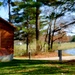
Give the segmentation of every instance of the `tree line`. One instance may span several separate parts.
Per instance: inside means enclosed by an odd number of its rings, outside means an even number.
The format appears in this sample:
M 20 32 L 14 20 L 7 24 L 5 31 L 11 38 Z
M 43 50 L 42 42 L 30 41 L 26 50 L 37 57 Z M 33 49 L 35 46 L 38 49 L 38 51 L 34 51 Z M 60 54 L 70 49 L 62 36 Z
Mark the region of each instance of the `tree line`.
M 60 22 L 68 11 L 69 13 L 74 12 L 75 12 L 75 1 L 73 0 L 2 0 L 0 3 L 1 7 L 3 5 L 4 7 L 8 6 L 8 13 L 9 17 L 8 21 L 12 23 L 16 26 L 17 26 L 17 30 L 15 31 L 15 35 L 14 39 L 24 40 L 27 46 L 26 47 L 26 51 L 28 54 L 28 49 L 29 43 L 33 41 L 33 39 L 36 39 L 36 52 L 42 51 L 40 49 L 41 44 L 40 46 L 40 36 L 45 35 L 43 47 L 46 45 L 44 44 L 48 44 L 48 51 L 49 51 L 53 48 L 53 44 L 55 40 L 59 39 L 59 43 L 61 39 L 64 35 L 65 37 L 65 29 L 67 29 L 72 26 L 75 22 L 75 20 L 73 16 L 72 20 L 68 21 Z M 56 36 L 58 35 L 60 36 L 56 38 L 58 39 L 54 39 L 54 36 Z M 47 29 L 44 28 L 47 27 Z M 44 12 L 43 10 L 44 8 Z

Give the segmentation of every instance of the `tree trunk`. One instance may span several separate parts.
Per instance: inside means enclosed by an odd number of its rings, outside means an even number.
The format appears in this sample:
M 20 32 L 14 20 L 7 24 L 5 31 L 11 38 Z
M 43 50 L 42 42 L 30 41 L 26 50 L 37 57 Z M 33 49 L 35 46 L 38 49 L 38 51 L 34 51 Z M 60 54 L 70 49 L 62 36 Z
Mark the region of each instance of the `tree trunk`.
M 28 50 L 29 42 L 28 38 L 29 36 L 27 31 L 26 44 L 26 52 L 28 55 Z M 29 26 L 28 25 L 29 25 L 28 21 L 28 17 L 27 16 L 27 29 L 28 31 Z
M 11 22 L 11 17 L 10 8 L 10 4 L 11 0 L 8 0 L 8 12 L 9 18 L 9 22 Z
M 27 33 L 26 45 L 26 54 L 28 54 L 28 46 L 29 44 L 28 41 L 29 43 L 28 39 L 28 35 Z
M 37 6 L 36 11 L 36 39 L 38 42 L 39 38 L 39 25 L 38 27 L 39 23 L 38 21 L 39 19 L 39 8 Z
M 49 26 L 49 31 L 48 42 L 48 52 L 50 50 L 50 46 L 51 40 L 51 23 Z
M 53 44 L 54 40 L 53 42 L 54 33 L 56 21 L 56 20 L 55 18 L 54 25 L 54 26 L 51 38 L 51 49 L 53 48 Z
M 39 21 L 38 23 L 39 19 L 39 7 L 36 7 L 36 51 L 37 49 L 40 50 L 38 49 L 39 43 L 39 41 L 38 43 L 39 39 Z M 38 2 L 38 1 L 39 0 L 35 1 Z
M 48 50 L 50 50 L 50 35 L 51 35 L 49 30 L 48 42 Z
M 51 42 L 51 50 L 53 47 L 53 42 L 54 32 L 52 33 Z

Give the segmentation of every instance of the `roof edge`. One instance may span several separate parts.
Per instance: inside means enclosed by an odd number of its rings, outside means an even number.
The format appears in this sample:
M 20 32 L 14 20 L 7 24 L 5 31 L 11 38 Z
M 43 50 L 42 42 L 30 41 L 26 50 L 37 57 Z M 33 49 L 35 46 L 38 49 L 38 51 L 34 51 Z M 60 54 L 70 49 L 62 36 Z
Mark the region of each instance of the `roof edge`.
M 0 21 L 1 20 L 5 22 L 11 26 L 15 29 L 16 29 L 16 26 L 15 26 L 11 23 L 0 17 Z

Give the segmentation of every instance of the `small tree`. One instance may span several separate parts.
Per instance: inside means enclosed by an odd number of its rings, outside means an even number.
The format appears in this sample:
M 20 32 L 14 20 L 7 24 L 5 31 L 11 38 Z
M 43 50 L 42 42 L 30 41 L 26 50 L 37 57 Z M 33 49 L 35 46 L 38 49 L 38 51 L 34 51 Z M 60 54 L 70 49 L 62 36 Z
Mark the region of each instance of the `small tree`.
M 12 22 L 16 23 L 15 24 L 20 26 L 20 31 L 23 33 L 20 33 L 21 36 L 25 38 L 26 42 L 26 53 L 28 53 L 29 48 L 28 50 L 29 42 L 32 41 L 32 40 L 33 39 L 29 40 L 31 36 L 32 37 L 35 33 L 34 31 L 35 23 L 35 13 L 34 15 L 35 11 L 35 8 L 32 8 L 32 6 L 30 2 L 32 1 L 30 0 L 28 1 L 24 0 L 26 1 L 22 0 L 20 3 L 20 1 L 14 2 L 14 6 L 15 5 L 13 9 L 12 18 Z

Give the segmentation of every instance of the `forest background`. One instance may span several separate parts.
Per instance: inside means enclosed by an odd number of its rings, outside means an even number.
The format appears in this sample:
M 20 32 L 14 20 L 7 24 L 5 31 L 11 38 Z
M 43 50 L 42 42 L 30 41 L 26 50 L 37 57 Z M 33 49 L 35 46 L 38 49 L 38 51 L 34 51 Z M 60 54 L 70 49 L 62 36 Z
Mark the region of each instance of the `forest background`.
M 74 35 L 75 30 L 74 32 L 75 25 L 74 27 L 75 19 L 75 1 L 73 0 L 53 0 L 55 1 L 49 0 L 2 0 L 0 1 L 1 9 L 4 9 L 8 14 L 8 18 L 7 20 L 12 23 L 17 27 L 16 31 L 14 33 L 15 37 L 14 35 L 14 40 L 15 40 L 19 41 L 19 44 L 22 44 L 22 48 L 23 48 L 21 53 L 23 52 L 24 54 L 23 49 L 25 52 L 25 54 L 28 54 L 29 51 L 33 51 L 34 54 L 36 54 L 40 52 L 48 52 L 52 51 L 57 50 L 60 45 L 61 44 L 65 42 L 72 42 L 70 41 L 74 42 L 75 36 L 71 37 L 73 36 L 68 36 L 68 34 Z M 16 45 L 16 41 L 15 42 L 15 50 L 17 49 L 18 52 L 19 46 Z M 2 17 L 2 14 L 1 15 Z

